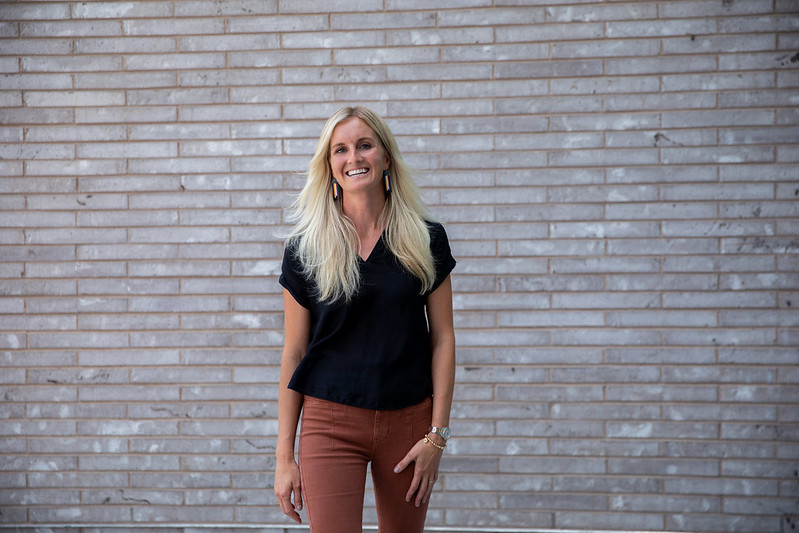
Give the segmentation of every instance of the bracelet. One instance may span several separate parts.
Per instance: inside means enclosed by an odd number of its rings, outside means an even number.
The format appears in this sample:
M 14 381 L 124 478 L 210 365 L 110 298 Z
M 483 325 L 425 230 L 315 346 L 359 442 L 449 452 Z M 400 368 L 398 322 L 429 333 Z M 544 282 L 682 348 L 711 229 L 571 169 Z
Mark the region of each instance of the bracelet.
M 432 445 L 438 449 L 443 451 L 447 447 L 446 443 L 445 445 L 440 445 L 436 443 L 432 440 L 426 435 L 425 434 L 423 441 Z

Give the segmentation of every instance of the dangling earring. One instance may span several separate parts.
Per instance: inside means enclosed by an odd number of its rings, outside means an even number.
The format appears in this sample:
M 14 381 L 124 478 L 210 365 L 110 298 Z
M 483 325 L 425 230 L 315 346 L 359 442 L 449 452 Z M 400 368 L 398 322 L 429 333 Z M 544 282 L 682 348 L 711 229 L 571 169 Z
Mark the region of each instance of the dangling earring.
M 384 170 L 383 175 L 385 191 L 386 195 L 387 195 L 392 192 L 391 191 L 391 187 L 390 178 L 388 170 Z
M 332 188 L 333 196 L 334 200 L 339 200 L 341 197 L 341 191 L 340 186 L 335 177 L 332 181 Z

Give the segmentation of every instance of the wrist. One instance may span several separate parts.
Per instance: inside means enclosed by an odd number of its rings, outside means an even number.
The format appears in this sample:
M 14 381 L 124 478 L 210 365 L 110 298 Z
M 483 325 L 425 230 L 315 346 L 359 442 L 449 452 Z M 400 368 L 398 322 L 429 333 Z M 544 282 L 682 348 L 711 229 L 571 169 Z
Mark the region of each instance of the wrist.
M 426 434 L 423 439 L 423 442 L 432 446 L 438 450 L 443 452 L 446 448 L 446 444 L 439 444 L 430 438 L 430 434 Z
M 451 436 L 450 428 L 444 425 L 439 426 L 433 425 L 428 427 L 428 434 L 435 434 L 441 437 L 444 441 L 444 442 L 448 441 Z
M 288 450 L 277 449 L 275 455 L 277 462 L 292 462 L 295 460 L 295 456 L 294 449 L 286 449 Z
M 429 432 L 425 435 L 429 440 L 437 444 L 442 446 L 446 446 L 447 442 L 447 440 L 437 433 L 433 432 Z

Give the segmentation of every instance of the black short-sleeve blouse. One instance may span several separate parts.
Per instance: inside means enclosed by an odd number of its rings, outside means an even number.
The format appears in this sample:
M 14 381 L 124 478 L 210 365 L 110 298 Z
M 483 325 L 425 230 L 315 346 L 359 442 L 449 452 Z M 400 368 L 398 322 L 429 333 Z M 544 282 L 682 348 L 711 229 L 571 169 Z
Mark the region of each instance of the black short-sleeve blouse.
M 311 311 L 311 329 L 308 349 L 290 380 L 289 388 L 306 395 L 357 407 L 380 410 L 397 409 L 415 405 L 432 394 L 431 349 L 426 310 L 426 297 L 443 282 L 455 266 L 445 230 L 440 224 L 430 222 L 431 249 L 435 263 L 436 277 L 434 286 L 427 294 L 421 294 L 421 282 L 405 269 L 380 238 L 367 260 L 359 259 L 361 287 L 351 301 L 318 302 L 315 284 L 304 277 L 302 267 L 291 243 L 286 247 L 279 281 L 299 304 Z

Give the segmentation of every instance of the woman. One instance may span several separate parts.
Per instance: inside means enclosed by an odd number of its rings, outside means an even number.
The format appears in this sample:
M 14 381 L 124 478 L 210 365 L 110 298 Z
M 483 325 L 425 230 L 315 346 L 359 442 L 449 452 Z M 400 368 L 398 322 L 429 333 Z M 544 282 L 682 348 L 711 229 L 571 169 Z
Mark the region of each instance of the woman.
M 422 533 L 427 508 L 447 439 L 455 369 L 455 350 L 450 273 L 455 265 L 443 226 L 430 220 L 386 122 L 370 110 L 357 107 L 338 110 L 326 123 L 309 167 L 307 182 L 292 208 L 297 222 L 287 242 L 280 281 L 284 288 L 285 340 L 281 364 L 275 493 L 282 511 L 298 523 L 304 503 L 312 533 L 361 533 L 367 463 L 371 465 L 380 533 Z M 299 462 L 295 461 L 294 444 L 301 411 Z

